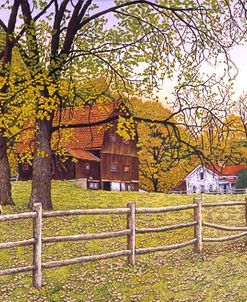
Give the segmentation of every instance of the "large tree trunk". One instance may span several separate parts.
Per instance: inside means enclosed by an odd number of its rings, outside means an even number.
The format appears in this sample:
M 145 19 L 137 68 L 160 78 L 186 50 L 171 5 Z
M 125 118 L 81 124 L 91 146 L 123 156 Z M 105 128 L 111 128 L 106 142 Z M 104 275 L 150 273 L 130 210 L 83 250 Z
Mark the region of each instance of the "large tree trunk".
M 32 188 L 31 199 L 29 203 L 29 208 L 31 208 L 33 203 L 37 202 L 42 203 L 42 208 L 48 210 L 52 209 L 51 192 L 51 148 L 50 143 L 52 122 L 45 120 L 38 120 L 37 123 L 38 128 L 36 136 L 36 149 L 33 164 Z
M 10 168 L 7 153 L 7 147 L 6 140 L 3 136 L 3 133 L 0 132 L 0 204 L 3 205 L 14 205 L 14 203 L 11 194 L 10 171 Z

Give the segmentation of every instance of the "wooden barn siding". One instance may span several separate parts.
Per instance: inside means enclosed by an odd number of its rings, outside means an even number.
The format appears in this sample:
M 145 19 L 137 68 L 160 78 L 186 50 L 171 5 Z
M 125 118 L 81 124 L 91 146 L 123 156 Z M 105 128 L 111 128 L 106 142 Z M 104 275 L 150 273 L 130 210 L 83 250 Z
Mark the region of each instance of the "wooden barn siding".
M 135 157 L 137 157 L 137 150 L 138 152 L 137 143 L 137 137 L 133 140 L 127 141 L 127 143 L 124 142 L 123 138 L 119 136 L 116 132 L 117 127 L 116 124 L 111 128 L 110 128 L 105 132 L 104 137 L 102 149 L 102 153 L 107 153 L 123 155 Z M 115 142 L 113 138 L 113 137 L 115 136 Z
M 54 157 L 52 158 L 51 175 L 52 179 L 60 180 L 70 179 L 74 179 L 75 177 L 75 172 L 74 163 L 69 159 L 65 162 L 63 162 L 59 159 Z M 24 170 L 23 171 L 22 166 L 21 162 L 18 166 L 18 172 L 19 176 L 18 179 L 24 181 L 33 179 L 32 178 L 32 166 L 28 165 L 28 170 Z
M 137 154 L 138 150 L 137 145 L 137 137 L 133 140 L 126 143 L 124 142 L 123 138 L 116 134 L 117 124 L 117 120 L 110 129 L 105 131 L 102 149 L 101 154 L 101 180 L 118 181 L 126 181 L 124 182 L 139 181 L 139 163 Z M 134 190 L 138 190 L 139 186 L 139 183 L 134 183 L 132 186 Z M 130 166 L 130 172 L 124 172 L 124 166 Z M 117 171 L 112 172 L 112 168 L 115 163 L 117 166 Z
M 18 180 L 24 180 L 22 181 L 31 180 L 32 178 L 32 167 L 30 166 L 28 166 L 28 170 L 24 170 L 22 169 L 22 165 L 20 162 L 18 165 Z
M 57 158 L 53 158 L 53 167 L 51 171 L 52 173 L 51 172 L 52 179 L 59 180 L 59 179 L 63 180 L 68 179 L 74 179 L 75 177 L 75 173 L 74 162 L 71 161 L 71 159 L 66 160 L 68 161 L 63 162 L 59 159 Z
M 129 181 L 133 180 L 138 181 L 139 177 L 138 168 L 138 158 L 129 156 L 121 155 L 114 154 L 102 153 L 101 158 L 101 179 L 104 180 Z M 112 164 L 116 164 L 118 169 L 116 172 L 112 172 Z M 130 172 L 124 172 L 124 166 L 128 164 L 130 168 Z
M 75 177 L 76 179 L 81 178 L 87 178 L 91 177 L 94 180 L 100 180 L 100 164 L 99 162 L 87 161 L 77 160 L 79 161 L 75 163 Z M 84 165 L 88 162 L 90 166 L 90 170 L 86 170 L 86 166 Z

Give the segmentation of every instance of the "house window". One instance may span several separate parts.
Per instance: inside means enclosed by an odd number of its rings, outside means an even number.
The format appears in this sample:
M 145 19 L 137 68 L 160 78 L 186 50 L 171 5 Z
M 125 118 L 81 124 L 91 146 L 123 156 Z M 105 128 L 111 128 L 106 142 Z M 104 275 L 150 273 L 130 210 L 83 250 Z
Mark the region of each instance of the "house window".
M 111 172 L 118 172 L 118 167 L 116 163 L 115 163 L 113 164 L 112 164 L 111 168 Z
M 205 186 L 203 185 L 201 185 L 201 193 L 204 193 L 205 191 Z
M 203 180 L 204 178 L 204 172 L 200 172 L 200 180 Z
M 85 163 L 85 170 L 89 171 L 90 169 L 90 163 Z
M 196 186 L 193 186 L 192 191 L 194 193 L 198 192 L 197 191 L 197 190 Z
M 211 183 L 209 186 L 209 192 L 213 192 L 213 185 Z
M 22 165 L 22 169 L 23 171 L 27 171 L 29 168 L 29 166 L 27 162 L 23 162 Z
M 128 165 L 124 165 L 123 169 L 125 173 L 131 172 L 130 171 L 130 166 Z

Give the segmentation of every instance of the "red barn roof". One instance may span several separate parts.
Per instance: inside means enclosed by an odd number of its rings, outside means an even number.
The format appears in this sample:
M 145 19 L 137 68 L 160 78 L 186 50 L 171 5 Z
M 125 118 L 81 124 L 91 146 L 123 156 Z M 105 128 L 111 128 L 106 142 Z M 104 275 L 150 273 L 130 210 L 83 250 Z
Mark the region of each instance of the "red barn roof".
M 74 158 L 79 159 L 81 159 L 89 161 L 94 161 L 99 162 L 100 160 L 100 159 L 91 153 L 91 152 L 79 149 L 73 149 L 69 152 Z
M 59 113 L 55 116 L 54 121 L 54 126 L 58 125 L 60 117 L 60 125 L 79 124 L 88 124 L 97 122 L 105 120 L 110 117 L 119 106 L 118 102 L 113 102 L 105 104 L 88 106 L 83 108 L 74 108 L 74 111 L 70 108 L 62 110 L 61 117 Z M 102 147 L 104 135 L 106 124 L 95 126 L 91 126 L 76 128 L 69 131 L 73 131 L 73 139 L 66 145 L 62 144 L 63 147 L 68 150 L 81 148 L 90 150 L 91 149 L 99 149 Z
M 67 151 L 72 154 L 76 155 L 75 158 L 83 158 L 86 160 L 96 160 L 97 158 L 87 152 L 81 152 L 84 150 L 100 149 L 102 146 L 106 124 L 95 126 L 87 126 L 79 128 L 58 130 L 62 133 L 70 132 L 70 139 L 58 139 L 58 131 L 53 132 L 53 141 L 55 141 L 52 145 L 52 149 L 55 150 L 59 148 L 58 145 L 62 146 Z M 56 126 L 61 125 L 66 126 L 72 124 L 88 124 L 106 120 L 108 118 L 113 115 L 115 110 L 121 106 L 116 102 L 106 103 L 106 104 L 83 107 L 71 108 L 64 108 L 60 114 L 59 112 L 55 115 L 53 125 Z M 31 128 L 31 135 L 23 134 L 18 145 L 17 150 L 18 153 L 26 153 L 34 143 L 33 137 L 35 132 Z

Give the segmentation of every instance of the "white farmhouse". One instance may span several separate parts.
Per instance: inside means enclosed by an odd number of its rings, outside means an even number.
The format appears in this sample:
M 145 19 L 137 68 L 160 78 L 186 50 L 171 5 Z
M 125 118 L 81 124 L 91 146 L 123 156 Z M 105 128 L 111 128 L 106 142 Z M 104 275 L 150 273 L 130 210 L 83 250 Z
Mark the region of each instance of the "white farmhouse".
M 235 191 L 235 185 L 237 181 L 239 172 L 244 169 L 247 169 L 247 165 L 240 165 L 226 166 L 222 167 L 216 166 L 213 167 L 200 165 L 194 169 L 185 177 L 184 181 L 186 186 L 186 190 L 188 194 L 195 193 L 209 193 L 214 192 L 223 194 L 232 193 Z

